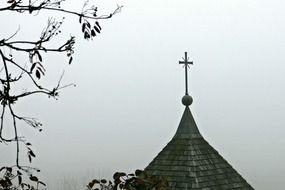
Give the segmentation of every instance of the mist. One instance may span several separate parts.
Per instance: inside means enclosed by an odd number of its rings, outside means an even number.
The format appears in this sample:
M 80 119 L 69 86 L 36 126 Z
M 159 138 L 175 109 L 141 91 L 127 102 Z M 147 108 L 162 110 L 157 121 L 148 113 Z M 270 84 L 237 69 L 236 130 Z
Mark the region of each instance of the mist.
M 95 1 L 101 13 L 108 13 L 114 10 L 118 4 L 124 6 L 121 12 L 112 18 L 102 22 L 102 32 L 92 41 L 84 40 L 77 17 L 66 16 L 62 29 L 63 34 L 58 39 L 65 39 L 72 35 L 76 35 L 76 41 L 74 59 L 71 65 L 65 64 L 65 57 L 45 55 L 47 65 L 47 73 L 44 79 L 48 85 L 55 85 L 63 70 L 65 74 L 62 82 L 66 84 L 75 83 L 77 87 L 71 87 L 61 90 L 59 100 L 49 99 L 42 96 L 35 96 L 19 103 L 15 109 L 20 113 L 37 118 L 45 125 L 42 134 L 25 126 L 19 131 L 32 142 L 37 156 L 32 165 L 41 169 L 40 175 L 52 190 L 58 188 L 64 179 L 72 181 L 74 177 L 82 184 L 93 178 L 110 178 L 115 171 L 132 172 L 146 167 L 151 161 L 173 137 L 182 115 L 184 107 L 181 102 L 184 92 L 184 68 L 178 64 L 187 50 L 190 60 L 194 62 L 189 71 L 189 93 L 193 98 L 193 103 L 190 108 L 200 131 L 204 137 L 256 190 L 282 190 L 285 184 L 283 177 L 285 166 L 281 164 L 285 157 L 284 125 L 285 121 L 285 90 L 284 86 L 285 60 L 284 54 L 285 44 L 285 11 L 285 2 L 277 0 L 270 1 L 260 0 L 245 1 L 211 0 L 200 1 L 188 0 L 173 1 L 169 0 L 143 1 L 137 0 Z M 0 19 L 2 36 L 9 36 L 21 25 L 21 30 L 17 37 L 36 39 L 47 22 L 47 13 L 40 13 L 36 16 L 6 13 L 1 13 Z M 13 163 L 15 155 L 14 147 L 1 145 L 0 163 L 7 164 Z M 66 7 L 75 10 L 81 10 L 81 1 L 71 0 L 65 3 Z M 54 17 L 60 18 L 63 16 L 55 13 Z M 21 157 L 26 160 L 24 152 Z

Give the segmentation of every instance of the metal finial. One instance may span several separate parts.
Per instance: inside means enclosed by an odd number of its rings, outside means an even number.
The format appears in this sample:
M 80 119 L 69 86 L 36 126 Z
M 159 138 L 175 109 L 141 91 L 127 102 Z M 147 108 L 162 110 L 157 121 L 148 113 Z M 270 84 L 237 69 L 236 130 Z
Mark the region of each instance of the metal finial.
M 179 64 L 184 64 L 185 70 L 185 95 L 188 95 L 188 66 L 190 69 L 189 64 L 193 65 L 193 62 L 189 61 L 188 57 L 187 56 L 187 52 L 185 52 L 185 57 L 181 59 L 183 59 L 183 61 L 179 61 Z

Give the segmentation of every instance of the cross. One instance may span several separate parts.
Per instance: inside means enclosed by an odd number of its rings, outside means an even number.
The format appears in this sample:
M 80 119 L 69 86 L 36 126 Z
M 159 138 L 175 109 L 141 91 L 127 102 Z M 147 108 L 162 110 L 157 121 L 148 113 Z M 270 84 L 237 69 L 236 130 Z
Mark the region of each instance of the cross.
M 181 59 L 183 59 L 183 61 L 179 61 L 179 64 L 184 64 L 185 70 L 185 91 L 186 89 L 185 94 L 186 95 L 188 95 L 188 71 L 187 73 L 189 65 L 189 64 L 193 65 L 193 62 L 189 61 L 187 56 L 187 52 L 185 52 L 185 57 Z

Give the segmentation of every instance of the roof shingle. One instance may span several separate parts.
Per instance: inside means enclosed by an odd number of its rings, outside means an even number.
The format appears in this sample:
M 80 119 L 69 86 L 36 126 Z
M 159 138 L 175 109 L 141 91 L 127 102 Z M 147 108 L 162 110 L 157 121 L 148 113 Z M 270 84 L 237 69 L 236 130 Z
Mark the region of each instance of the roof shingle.
M 154 175 L 166 177 L 168 181 L 171 190 L 184 190 L 188 189 L 205 190 L 222 190 L 233 189 L 254 190 L 246 181 L 202 136 L 200 133 L 188 106 L 186 107 L 176 133 L 172 139 L 145 169 L 146 172 Z

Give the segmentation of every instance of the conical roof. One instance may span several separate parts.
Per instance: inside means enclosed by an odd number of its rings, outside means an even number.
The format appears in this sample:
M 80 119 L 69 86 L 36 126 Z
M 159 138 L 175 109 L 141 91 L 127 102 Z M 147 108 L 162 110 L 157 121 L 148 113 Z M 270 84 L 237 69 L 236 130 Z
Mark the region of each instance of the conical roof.
M 153 175 L 166 177 L 171 190 L 201 189 L 206 190 L 217 190 L 236 189 L 251 190 L 253 189 L 246 181 L 202 136 L 199 131 L 190 110 L 188 106 L 192 103 L 186 105 L 183 115 L 176 133 L 172 139 L 145 169 L 146 172 Z

